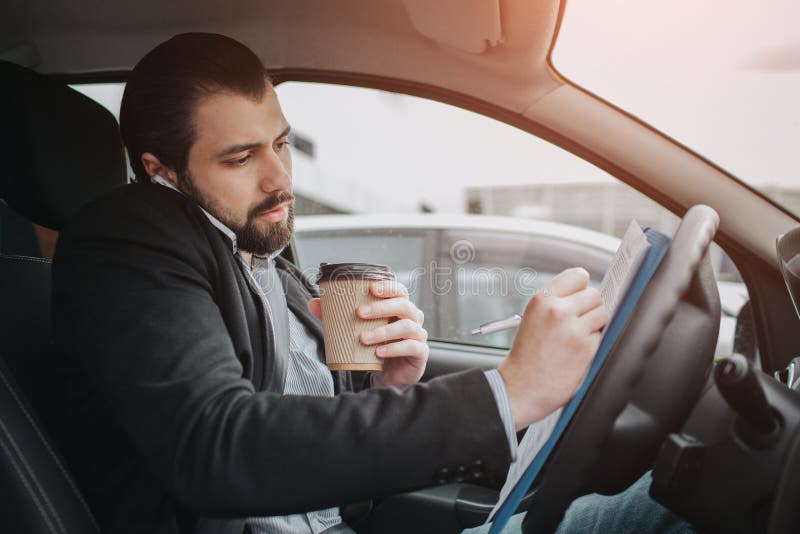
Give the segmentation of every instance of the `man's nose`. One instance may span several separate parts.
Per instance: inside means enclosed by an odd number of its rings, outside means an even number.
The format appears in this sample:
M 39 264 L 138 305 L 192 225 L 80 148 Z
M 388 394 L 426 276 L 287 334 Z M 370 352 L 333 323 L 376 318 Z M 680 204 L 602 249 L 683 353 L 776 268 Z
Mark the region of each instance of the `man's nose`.
M 261 173 L 260 185 L 264 192 L 272 192 L 278 190 L 286 190 L 291 189 L 291 175 L 289 170 L 286 165 L 278 155 L 273 151 L 269 151 L 265 159 Z

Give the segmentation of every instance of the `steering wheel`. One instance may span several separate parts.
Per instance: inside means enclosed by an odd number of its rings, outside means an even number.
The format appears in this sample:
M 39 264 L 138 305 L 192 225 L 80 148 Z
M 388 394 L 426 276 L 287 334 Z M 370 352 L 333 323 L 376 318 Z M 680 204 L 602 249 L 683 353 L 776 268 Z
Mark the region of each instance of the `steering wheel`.
M 666 254 L 628 318 L 616 341 L 545 465 L 529 491 L 532 497 L 523 526 L 523 532 L 554 532 L 570 503 L 576 498 L 594 492 L 609 494 L 618 493 L 634 482 L 651 467 L 660 446 L 667 434 L 679 429 L 700 395 L 712 363 L 719 330 L 720 310 L 718 290 L 707 252 L 719 225 L 719 217 L 711 207 L 697 205 L 688 210 L 676 232 Z

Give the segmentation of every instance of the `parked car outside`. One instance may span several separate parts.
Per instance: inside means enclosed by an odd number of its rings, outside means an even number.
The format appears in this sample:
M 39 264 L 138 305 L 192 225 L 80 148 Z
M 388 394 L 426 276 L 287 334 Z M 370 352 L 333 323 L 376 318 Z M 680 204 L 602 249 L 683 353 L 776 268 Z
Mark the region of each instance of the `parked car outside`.
M 514 331 L 510 330 L 472 337 L 471 330 L 482 323 L 520 313 L 527 301 L 553 277 L 564 269 L 575 266 L 584 267 L 590 274 L 592 286 L 598 287 L 609 264 L 620 243 L 618 238 L 576 226 L 546 221 L 494 216 L 444 214 L 341 215 L 300 216 L 296 220 L 295 244 L 301 269 L 314 280 L 320 262 L 332 263 L 356 261 L 389 264 L 399 280 L 408 287 L 413 301 L 426 313 L 426 328 L 431 339 L 450 343 L 505 348 L 513 341 Z M 739 311 L 748 299 L 746 286 L 740 281 L 718 281 L 722 309 L 719 337 L 714 357 L 721 357 L 732 354 L 736 322 Z

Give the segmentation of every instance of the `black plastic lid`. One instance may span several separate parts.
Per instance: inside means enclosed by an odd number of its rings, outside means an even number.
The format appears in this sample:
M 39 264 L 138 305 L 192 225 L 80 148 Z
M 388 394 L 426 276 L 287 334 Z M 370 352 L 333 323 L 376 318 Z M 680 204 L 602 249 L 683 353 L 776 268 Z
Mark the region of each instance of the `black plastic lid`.
M 355 262 L 351 263 L 324 263 L 320 263 L 319 274 L 317 283 L 340 280 L 395 280 L 395 275 L 389 266 L 380 264 L 364 263 Z

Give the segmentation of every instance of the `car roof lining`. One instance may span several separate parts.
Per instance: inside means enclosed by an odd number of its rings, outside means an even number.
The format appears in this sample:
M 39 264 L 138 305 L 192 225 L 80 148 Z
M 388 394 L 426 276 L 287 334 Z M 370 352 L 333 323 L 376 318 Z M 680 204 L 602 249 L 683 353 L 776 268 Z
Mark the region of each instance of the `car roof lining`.
M 526 108 L 545 90 L 551 89 L 554 81 L 546 64 L 559 19 L 559 0 L 504 0 L 498 14 L 503 42 L 480 53 L 462 49 L 468 44 L 483 38 L 474 36 L 482 27 L 475 16 L 466 16 L 459 0 L 442 4 L 448 8 L 419 7 L 419 2 L 399 0 L 339 0 L 335 2 L 258 0 L 244 0 L 224 6 L 181 0 L 166 3 L 147 0 L 102 3 L 91 0 L 76 0 L 66 3 L 41 0 L 7 0 L 0 11 L 0 51 L 33 45 L 40 60 L 37 71 L 60 74 L 128 70 L 152 47 L 175 34 L 186 31 L 214 31 L 233 36 L 254 49 L 269 69 L 286 67 L 357 72 L 427 83 L 463 92 L 466 86 L 477 96 L 491 97 L 504 107 L 518 111 Z M 412 20 L 435 14 L 439 23 L 421 34 Z M 458 27 L 452 23 L 457 20 L 466 21 Z M 449 19 L 452 28 L 443 29 Z

